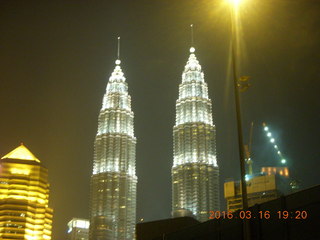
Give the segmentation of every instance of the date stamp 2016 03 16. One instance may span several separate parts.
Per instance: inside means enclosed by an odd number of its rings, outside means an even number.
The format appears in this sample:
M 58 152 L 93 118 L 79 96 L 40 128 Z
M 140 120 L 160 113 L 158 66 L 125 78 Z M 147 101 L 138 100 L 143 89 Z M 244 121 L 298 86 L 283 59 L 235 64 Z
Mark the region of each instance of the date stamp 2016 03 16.
M 246 211 L 242 210 L 242 211 L 233 212 L 229 211 L 209 211 L 210 217 L 209 215 L 209 219 L 275 219 L 273 218 L 282 219 L 293 219 L 302 220 L 307 219 L 308 215 L 307 211 L 302 210 L 292 211 L 283 210 L 274 212 L 268 211 L 259 211 L 256 213 L 254 213 L 248 210 Z

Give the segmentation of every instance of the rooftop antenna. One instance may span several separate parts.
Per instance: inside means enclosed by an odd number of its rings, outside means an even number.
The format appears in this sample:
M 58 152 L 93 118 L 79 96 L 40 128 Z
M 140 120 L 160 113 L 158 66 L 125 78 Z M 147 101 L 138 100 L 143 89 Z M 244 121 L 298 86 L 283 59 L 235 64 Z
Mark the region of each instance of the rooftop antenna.
M 190 25 L 191 35 L 191 44 L 190 53 L 194 53 L 195 52 L 195 48 L 192 46 L 194 46 L 194 42 L 193 29 L 193 24 Z
M 121 63 L 120 58 L 120 36 L 116 39 L 118 39 L 117 54 L 117 58 L 116 63 L 118 65 Z

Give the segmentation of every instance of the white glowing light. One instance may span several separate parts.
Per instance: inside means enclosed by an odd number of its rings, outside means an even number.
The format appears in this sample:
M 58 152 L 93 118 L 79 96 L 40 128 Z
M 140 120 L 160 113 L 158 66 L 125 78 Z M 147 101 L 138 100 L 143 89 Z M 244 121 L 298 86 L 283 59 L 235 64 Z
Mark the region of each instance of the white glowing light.
M 11 174 L 18 174 L 25 175 L 29 175 L 30 171 L 29 169 L 15 168 L 11 168 L 13 169 L 10 169 Z
M 89 226 L 90 224 L 88 220 L 82 220 L 78 219 L 73 222 L 73 227 L 88 229 L 89 229 Z
M 273 146 L 280 159 L 279 159 L 282 164 L 286 164 L 286 159 L 284 159 L 282 154 L 279 148 L 276 144 L 273 144 Z M 273 143 L 275 142 L 275 138 L 271 138 L 272 135 L 271 132 L 267 131 L 270 129 L 265 125 L 265 123 L 263 124 L 264 128 L 264 131 L 268 132 L 267 133 L 266 135 L 270 138 L 270 142 Z
M 229 3 L 235 6 L 238 6 L 240 4 L 241 0 L 227 0 Z
M 118 59 L 115 61 L 116 65 L 120 65 L 121 61 Z
M 190 48 L 190 53 L 194 53 L 195 52 L 195 48 L 193 47 Z
M 250 179 L 250 177 L 247 173 L 245 176 L 245 181 L 251 180 Z

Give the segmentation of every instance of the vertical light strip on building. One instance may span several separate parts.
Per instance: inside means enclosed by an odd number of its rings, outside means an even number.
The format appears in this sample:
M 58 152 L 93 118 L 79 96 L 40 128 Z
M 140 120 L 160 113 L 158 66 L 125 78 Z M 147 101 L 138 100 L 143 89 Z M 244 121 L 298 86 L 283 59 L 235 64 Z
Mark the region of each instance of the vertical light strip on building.
M 131 109 L 131 99 L 128 93 L 128 87 L 118 59 L 114 70 L 109 79 L 103 101 L 99 116 L 97 133 L 94 146 L 94 152 L 93 173 L 91 177 L 90 222 L 89 240 L 97 240 L 134 239 L 136 216 L 136 191 L 137 179 L 135 169 L 136 137 L 134 137 L 133 122 L 134 115 Z
M 179 86 L 179 97 L 176 103 L 176 123 L 173 129 L 174 147 L 174 157 L 172 171 L 172 182 L 173 188 L 172 205 L 173 217 L 186 216 L 192 216 L 201 221 L 207 221 L 209 216 L 209 211 L 219 210 L 219 170 L 216 158 L 215 133 L 215 126 L 212 119 L 212 108 L 211 101 L 208 96 L 208 90 L 201 67 L 194 53 L 195 49 L 192 47 L 190 50 L 190 55 L 186 65 L 182 74 L 182 82 Z

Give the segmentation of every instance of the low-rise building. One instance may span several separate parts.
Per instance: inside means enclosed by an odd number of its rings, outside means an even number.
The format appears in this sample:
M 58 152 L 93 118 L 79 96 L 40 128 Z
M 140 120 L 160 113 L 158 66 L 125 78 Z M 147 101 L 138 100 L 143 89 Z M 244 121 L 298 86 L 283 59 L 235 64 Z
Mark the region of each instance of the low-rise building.
M 90 224 L 89 220 L 86 219 L 74 218 L 68 223 L 68 240 L 88 240 L 89 238 L 89 228 Z
M 261 174 L 247 177 L 246 184 L 247 186 L 248 204 L 249 207 L 257 204 L 263 203 L 275 199 L 284 194 L 289 193 L 289 182 L 288 178 L 277 175 L 272 174 L 270 175 Z M 228 211 L 236 211 L 243 208 L 242 203 L 242 190 L 240 181 L 229 181 L 224 183 L 224 196 L 227 201 L 227 207 Z

